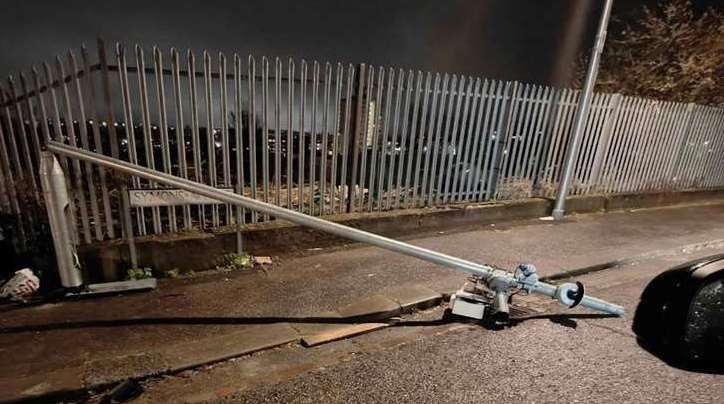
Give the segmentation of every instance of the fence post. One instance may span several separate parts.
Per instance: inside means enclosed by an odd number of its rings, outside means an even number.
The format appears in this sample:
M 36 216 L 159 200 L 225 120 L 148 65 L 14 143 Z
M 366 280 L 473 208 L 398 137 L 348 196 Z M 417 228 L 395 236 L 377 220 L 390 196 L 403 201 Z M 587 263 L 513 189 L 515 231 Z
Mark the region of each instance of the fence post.
M 613 97 L 610 104 L 611 111 L 605 120 L 601 135 L 592 166 L 592 172 L 589 179 L 588 190 L 592 185 L 597 187 L 604 157 L 607 153 L 610 147 L 611 136 L 613 131 L 613 125 L 619 113 L 622 97 L 622 95 L 617 93 Z
M 123 235 L 127 239 L 132 268 L 138 268 L 138 258 L 133 229 L 133 224 L 131 216 L 128 187 L 124 184 L 120 189 L 121 196 L 122 214 L 123 216 L 122 221 L 123 227 L 122 225 Z
M 76 253 L 75 245 L 72 240 L 69 224 L 70 199 L 63 171 L 55 156 L 49 152 L 42 152 L 39 174 L 51 231 L 58 269 L 62 285 L 67 288 L 72 288 L 81 286 L 83 282 Z
M 8 213 L 12 212 L 10 205 L 10 198 L 9 200 L 10 191 L 6 184 L 5 176 L 3 167 L 0 164 L 0 212 L 4 213 Z
M 10 164 L 11 164 L 8 152 L 6 146 L 5 134 L 3 128 L 2 120 L 0 120 L 0 171 L 3 174 L 5 187 L 3 192 L 7 197 L 10 203 L 10 209 L 7 211 L 15 216 L 19 236 L 17 238 L 20 249 L 25 249 L 28 238 L 25 231 L 25 224 L 22 218 L 18 192 L 16 188 L 16 184 Z M 0 92 L 0 103 L 3 99 L 2 95 Z
M 97 44 L 100 65 L 101 65 L 103 96 L 107 111 L 106 111 L 108 119 L 107 126 L 108 134 L 110 139 L 111 153 L 114 158 L 119 158 L 119 154 L 118 139 L 115 125 L 116 123 L 115 113 L 113 108 L 111 84 L 108 64 L 104 40 L 98 37 Z M 132 267 L 136 268 L 138 264 L 136 248 L 133 233 L 133 227 L 129 202 L 128 199 L 128 188 L 125 179 L 121 179 L 120 192 L 120 207 L 122 235 L 127 240 L 128 244 Z
M 502 117 L 498 123 L 498 127 L 496 132 L 498 137 L 497 142 L 499 147 L 494 150 L 493 159 L 491 163 L 491 174 L 486 192 L 486 200 L 490 198 L 495 198 L 497 193 L 497 187 L 499 174 L 503 166 L 503 162 L 504 152 L 507 145 L 509 120 L 514 103 L 517 101 L 516 96 L 518 92 L 519 83 L 516 81 L 511 86 L 507 86 L 503 94 L 501 102 L 501 107 L 504 111 L 501 111 Z M 506 99 L 510 101 L 506 107 Z
M 555 118 L 561 109 L 562 90 L 557 88 L 552 88 L 553 93 L 550 100 L 550 106 L 545 119 L 545 125 L 543 128 L 541 143 L 542 142 L 539 160 L 534 171 L 533 185 L 533 189 L 539 187 L 541 182 L 545 181 L 545 172 L 550 158 L 551 148 L 555 139 L 554 139 L 556 124 Z
M 672 180 L 674 187 L 679 181 L 679 171 L 681 162 L 687 148 L 686 145 L 689 139 L 691 133 L 691 129 L 693 125 L 694 109 L 697 104 L 689 103 L 687 107 L 685 121 L 686 122 L 683 130 L 683 134 L 680 141 L 676 158 L 668 177 Z
M 109 74 L 109 69 L 104 39 L 98 38 L 97 43 L 99 62 L 101 66 L 101 72 L 104 102 L 106 104 L 108 120 L 107 124 L 107 128 L 110 139 L 111 153 L 112 157 L 117 158 L 119 157 L 118 141 L 115 126 L 116 121 L 112 103 L 112 93 Z
M 362 134 L 363 126 L 363 115 L 366 110 L 365 105 L 364 83 L 366 76 L 366 64 L 361 64 L 357 66 L 356 83 L 356 103 L 354 111 L 354 116 L 350 117 L 350 121 L 355 122 L 350 133 L 354 133 L 353 140 L 349 146 L 351 154 L 347 159 L 352 159 L 352 171 L 349 179 L 341 179 L 347 182 L 347 212 L 352 213 L 354 204 L 353 203 L 356 196 L 356 186 L 358 175 L 359 157 L 361 144 L 364 140 Z

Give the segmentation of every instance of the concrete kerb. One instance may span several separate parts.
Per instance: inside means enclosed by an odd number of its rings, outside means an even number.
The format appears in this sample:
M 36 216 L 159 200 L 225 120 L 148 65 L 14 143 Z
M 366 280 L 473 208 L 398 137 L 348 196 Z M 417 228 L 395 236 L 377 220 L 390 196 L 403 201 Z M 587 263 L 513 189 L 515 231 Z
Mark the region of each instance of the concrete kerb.
M 607 197 L 602 195 L 589 195 L 585 196 L 571 196 L 566 199 L 566 213 L 571 214 L 578 214 L 602 212 L 607 210 Z
M 348 324 L 341 326 L 331 327 L 321 332 L 307 336 L 304 336 L 301 341 L 303 346 L 309 348 L 323 344 L 348 338 L 381 329 L 389 326 L 388 323 L 373 322 L 369 323 Z
M 417 310 L 425 310 L 439 305 L 443 299 L 443 295 L 437 291 L 418 285 L 414 285 L 407 287 L 398 287 L 381 292 L 383 295 L 399 304 L 402 313 L 410 313 Z

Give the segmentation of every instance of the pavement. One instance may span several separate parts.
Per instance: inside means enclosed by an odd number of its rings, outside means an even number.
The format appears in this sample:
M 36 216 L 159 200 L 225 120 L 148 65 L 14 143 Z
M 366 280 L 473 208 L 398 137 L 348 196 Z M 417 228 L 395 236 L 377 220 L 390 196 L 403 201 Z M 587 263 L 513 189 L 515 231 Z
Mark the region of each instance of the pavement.
M 361 313 L 354 305 L 377 294 L 394 303 L 377 306 L 379 313 L 405 306 L 393 297 L 402 290 L 418 288 L 443 294 L 460 286 L 465 275 L 372 247 L 350 246 L 342 248 L 275 257 L 275 265 L 267 271 L 220 273 L 189 279 L 165 280 L 151 293 L 19 308 L 2 306 L 0 324 L 0 389 L 3 400 L 57 392 L 56 398 L 96 399 L 74 391 L 73 386 L 102 389 L 125 377 L 143 375 L 146 391 L 137 402 L 274 401 L 278 402 L 485 401 L 551 401 L 562 398 L 573 401 L 646 402 L 654 401 L 713 402 L 724 394 L 724 378 L 717 376 L 687 372 L 669 367 L 636 345 L 628 319 L 575 318 L 553 323 L 547 319 L 529 320 L 502 331 L 489 331 L 476 325 L 442 321 L 442 306 L 404 316 L 396 325 L 375 328 L 374 332 L 305 349 L 299 342 L 303 336 L 329 332 L 329 324 L 344 323 L 338 318 Z M 724 205 L 707 205 L 574 216 L 560 224 L 537 220 L 465 228 L 453 233 L 410 235 L 409 242 L 475 261 L 510 267 L 520 262 L 534 262 L 544 276 L 587 267 L 619 266 L 581 277 L 591 294 L 625 305 L 632 314 L 642 288 L 655 274 L 688 258 L 710 254 L 724 249 Z M 532 304 L 547 313 L 558 308 L 534 300 Z M 183 366 L 199 359 L 217 358 L 203 366 Z

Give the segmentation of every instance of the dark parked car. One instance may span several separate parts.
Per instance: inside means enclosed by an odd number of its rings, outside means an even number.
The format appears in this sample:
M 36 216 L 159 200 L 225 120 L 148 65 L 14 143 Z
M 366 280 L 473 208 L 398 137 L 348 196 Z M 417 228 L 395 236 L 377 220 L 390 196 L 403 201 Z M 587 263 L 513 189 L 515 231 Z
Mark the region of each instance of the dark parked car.
M 724 369 L 724 254 L 718 254 L 685 263 L 660 274 L 649 283 L 642 294 L 640 303 L 634 317 L 633 328 L 642 346 L 673 365 L 685 367 L 703 367 L 720 371 Z

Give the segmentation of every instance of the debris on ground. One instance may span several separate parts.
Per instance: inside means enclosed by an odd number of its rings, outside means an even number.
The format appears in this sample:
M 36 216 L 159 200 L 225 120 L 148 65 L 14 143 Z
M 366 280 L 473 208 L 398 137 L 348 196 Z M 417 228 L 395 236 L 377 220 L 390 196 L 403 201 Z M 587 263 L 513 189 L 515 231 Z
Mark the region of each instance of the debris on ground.
M 188 379 L 186 378 L 190 378 L 194 376 L 198 373 L 198 370 L 197 370 L 190 369 L 177 374 L 178 377 Z
M 260 265 L 271 265 L 272 263 L 272 258 L 269 256 L 255 256 L 253 259 L 255 264 Z
M 153 278 L 153 272 L 151 268 L 145 267 L 143 268 L 132 268 L 127 270 L 126 276 L 126 280 L 139 280 Z
M 36 293 L 40 285 L 40 281 L 30 268 L 23 268 L 23 269 L 16 271 L 14 276 L 9 279 L 0 289 L 0 298 L 8 298 L 13 301 L 26 302 L 26 299 Z
M 178 267 L 164 272 L 164 276 L 168 278 L 174 279 L 179 278 L 180 274 Z
M 119 384 L 110 391 L 102 401 L 104 403 L 122 403 L 133 399 L 141 395 L 144 390 L 140 384 L 132 379 L 127 379 Z

